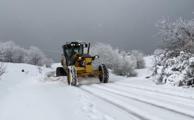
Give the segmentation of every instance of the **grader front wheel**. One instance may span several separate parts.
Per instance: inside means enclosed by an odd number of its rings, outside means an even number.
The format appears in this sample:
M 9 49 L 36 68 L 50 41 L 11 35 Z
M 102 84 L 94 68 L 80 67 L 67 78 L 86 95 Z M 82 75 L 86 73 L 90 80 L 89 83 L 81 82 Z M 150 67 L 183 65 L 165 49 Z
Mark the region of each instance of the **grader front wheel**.
M 69 65 L 68 69 L 67 73 L 68 71 L 67 75 L 67 79 L 68 85 L 70 85 L 77 86 L 78 84 L 77 72 L 75 67 L 74 66 L 70 66 Z
M 99 79 L 101 83 L 108 83 L 109 77 L 109 73 L 107 67 L 103 64 L 99 66 Z

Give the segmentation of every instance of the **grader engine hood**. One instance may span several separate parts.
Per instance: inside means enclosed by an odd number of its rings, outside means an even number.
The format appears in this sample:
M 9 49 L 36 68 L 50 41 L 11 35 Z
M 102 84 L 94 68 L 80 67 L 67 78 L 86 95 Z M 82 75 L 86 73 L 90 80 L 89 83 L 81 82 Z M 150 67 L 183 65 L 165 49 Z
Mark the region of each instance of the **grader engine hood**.
M 86 65 L 91 65 L 93 60 L 96 58 L 88 54 L 84 54 L 83 56 L 79 56 L 77 59 L 77 61 L 79 65 L 77 66 L 86 67 Z

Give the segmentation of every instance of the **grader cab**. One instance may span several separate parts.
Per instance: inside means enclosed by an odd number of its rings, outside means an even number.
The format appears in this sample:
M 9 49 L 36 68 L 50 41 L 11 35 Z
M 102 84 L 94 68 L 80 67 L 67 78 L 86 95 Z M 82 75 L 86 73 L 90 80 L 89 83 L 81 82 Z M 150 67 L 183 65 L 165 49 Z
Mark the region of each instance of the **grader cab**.
M 94 60 L 99 58 L 99 56 L 98 55 L 94 56 L 91 56 L 90 53 L 90 43 L 80 42 L 70 42 L 72 43 L 67 43 L 64 45 L 63 46 L 63 55 L 61 61 L 61 63 L 62 67 L 58 67 L 56 70 L 56 76 L 67 76 L 67 81 L 69 85 L 72 85 L 77 86 L 79 83 L 79 78 L 96 77 L 98 77 L 101 83 L 108 83 L 109 75 L 107 67 L 103 64 L 99 65 L 99 67 L 98 68 L 94 68 L 93 64 L 92 64 Z

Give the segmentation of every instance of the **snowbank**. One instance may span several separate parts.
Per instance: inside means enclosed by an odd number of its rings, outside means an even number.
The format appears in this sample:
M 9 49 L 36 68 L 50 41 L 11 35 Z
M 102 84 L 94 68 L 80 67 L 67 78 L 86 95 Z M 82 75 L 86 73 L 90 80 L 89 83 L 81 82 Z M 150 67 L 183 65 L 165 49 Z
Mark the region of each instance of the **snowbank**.
M 169 84 L 173 85 L 180 86 L 184 85 L 189 86 L 194 84 L 194 63 L 193 59 L 194 59 L 191 53 L 181 51 L 180 53 L 176 53 L 175 55 L 174 51 L 163 51 L 160 53 L 156 53 L 155 56 L 154 71 L 153 75 L 155 76 L 155 81 L 156 83 Z

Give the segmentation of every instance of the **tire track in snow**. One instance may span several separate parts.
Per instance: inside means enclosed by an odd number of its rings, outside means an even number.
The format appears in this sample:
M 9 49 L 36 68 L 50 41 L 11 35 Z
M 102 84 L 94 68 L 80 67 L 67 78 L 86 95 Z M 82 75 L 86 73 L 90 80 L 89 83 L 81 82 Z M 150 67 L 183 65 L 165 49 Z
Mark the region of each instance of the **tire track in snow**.
M 172 96 L 167 94 L 163 94 L 152 91 L 149 91 L 141 89 L 136 88 L 123 85 L 117 84 L 110 84 L 105 87 L 113 87 L 113 88 L 127 92 L 126 90 L 138 91 L 136 92 L 141 93 L 141 95 L 148 97 L 150 96 L 154 99 L 159 99 L 163 101 L 174 103 L 180 104 L 182 105 L 191 107 L 191 105 L 194 109 L 194 101 L 189 99 L 181 98 L 183 97 Z M 166 99 L 163 98 L 168 98 L 168 100 Z
M 89 100 L 89 96 L 85 94 L 80 94 L 80 101 L 82 104 L 83 105 L 82 110 L 88 114 L 87 117 L 88 115 L 89 120 L 115 120 L 115 119 L 108 115 L 103 113 L 96 109 L 96 103 L 95 105 L 94 101 Z
M 136 118 L 140 120 L 150 120 L 152 119 L 146 118 L 143 116 L 125 107 L 121 105 L 116 103 L 117 102 L 113 102 L 113 101 L 108 99 L 96 94 L 84 87 L 80 87 L 81 90 L 88 93 L 89 94 L 94 96 L 97 97 L 97 98 L 109 103 L 110 104 L 111 104 L 124 111 L 130 114 L 131 115 L 132 115 Z
M 138 87 L 128 83 L 129 82 L 118 81 L 120 82 L 115 82 L 115 84 L 120 85 L 121 85 L 133 88 L 138 89 L 140 89 L 148 91 L 162 94 L 166 95 L 173 96 L 186 99 L 190 100 L 194 100 L 194 98 L 192 97 L 182 95 L 174 93 L 171 93 L 166 91 L 162 91 L 157 89 L 153 89 L 148 87 L 142 87 L 138 86 Z
M 102 89 L 112 94 L 113 94 L 124 97 L 130 99 L 141 102 L 147 104 L 151 105 L 152 106 L 158 107 L 169 111 L 172 112 L 183 115 L 184 116 L 194 119 L 194 116 L 193 111 L 189 111 L 190 113 L 185 112 L 184 110 L 178 109 L 178 110 L 168 106 L 152 101 L 141 98 L 139 98 L 134 95 L 127 94 L 125 93 L 119 92 L 113 89 L 108 89 L 104 87 L 95 85 L 91 86 L 94 87 L 98 89 Z

